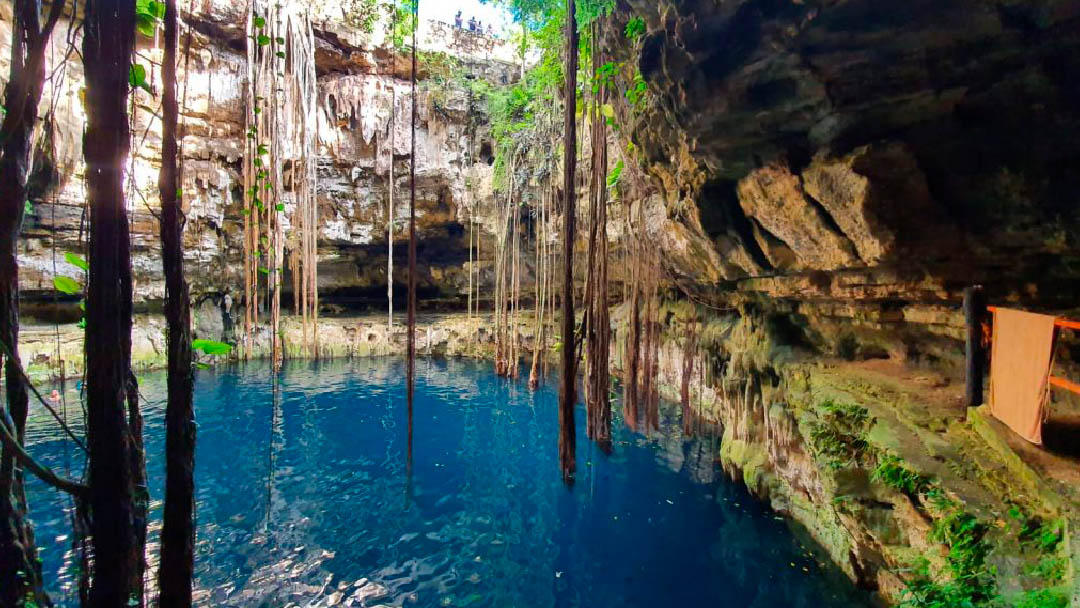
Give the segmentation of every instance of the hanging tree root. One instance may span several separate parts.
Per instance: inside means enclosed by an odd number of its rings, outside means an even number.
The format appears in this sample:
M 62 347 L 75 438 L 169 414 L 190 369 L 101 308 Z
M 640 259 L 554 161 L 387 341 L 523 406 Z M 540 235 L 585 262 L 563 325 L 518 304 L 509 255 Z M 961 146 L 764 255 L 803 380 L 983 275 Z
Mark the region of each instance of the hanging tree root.
M 19 464 L 32 473 L 47 485 L 81 498 L 85 497 L 89 490 L 88 486 L 79 483 L 60 476 L 55 473 L 48 467 L 39 463 L 27 453 L 22 445 L 16 438 L 14 434 L 14 423 L 6 409 L 0 407 L 0 440 L 6 448 L 10 450 Z

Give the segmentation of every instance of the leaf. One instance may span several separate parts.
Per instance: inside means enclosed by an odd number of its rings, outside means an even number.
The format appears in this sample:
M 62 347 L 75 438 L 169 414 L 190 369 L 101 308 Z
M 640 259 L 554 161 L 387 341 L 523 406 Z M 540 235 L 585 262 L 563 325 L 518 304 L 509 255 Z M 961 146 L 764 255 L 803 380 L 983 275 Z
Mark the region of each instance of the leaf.
M 132 88 L 141 88 L 151 93 L 151 91 L 147 82 L 147 75 L 146 68 L 140 64 L 132 64 L 129 71 L 129 83 Z
M 256 28 L 261 29 L 265 27 L 266 23 L 265 17 L 257 16 L 254 19 L 254 24 Z
M 138 14 L 136 17 L 136 29 L 141 35 L 152 38 L 155 34 L 157 25 L 157 21 L 147 14 Z
M 192 341 L 192 348 L 203 352 L 204 354 L 217 356 L 230 354 L 233 348 L 230 344 L 211 340 L 201 339 L 196 339 Z
M 33 204 L 28 199 L 25 203 L 24 208 L 24 212 L 27 216 L 33 213 Z
M 87 261 L 81 256 L 77 254 L 69 252 L 66 252 L 64 256 L 68 263 L 88 272 L 89 268 Z
M 620 159 L 607 177 L 607 184 L 608 188 L 614 188 L 618 183 L 625 167 L 623 161 Z
M 285 39 L 282 37 L 277 37 L 274 39 L 277 44 L 283 44 L 285 43 Z
M 268 36 L 261 34 L 256 37 L 257 44 L 261 47 L 266 46 L 270 44 L 271 40 Z
M 72 278 L 64 276 L 56 276 L 53 280 L 54 286 L 56 290 L 68 295 L 76 295 L 81 293 L 82 289 L 78 282 Z
M 614 107 L 610 104 L 603 104 L 601 107 L 601 113 L 607 118 L 612 118 L 615 116 L 615 112 Z
M 287 57 L 286 56 L 285 52 L 281 51 L 279 51 L 275 53 L 276 56 L 283 59 Z
M 285 210 L 285 205 L 282 203 L 278 203 L 276 206 L 277 211 L 282 212 Z

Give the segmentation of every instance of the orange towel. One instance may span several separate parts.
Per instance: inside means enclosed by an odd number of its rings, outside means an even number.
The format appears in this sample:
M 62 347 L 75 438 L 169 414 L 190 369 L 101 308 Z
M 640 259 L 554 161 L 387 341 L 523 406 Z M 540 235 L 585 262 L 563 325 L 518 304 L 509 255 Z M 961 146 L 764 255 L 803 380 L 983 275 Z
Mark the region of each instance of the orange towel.
M 1051 367 L 1055 330 L 1055 317 L 999 308 L 994 313 L 991 372 L 991 413 L 1031 443 L 1042 445 L 1042 426 L 1048 407 L 1048 379 Z

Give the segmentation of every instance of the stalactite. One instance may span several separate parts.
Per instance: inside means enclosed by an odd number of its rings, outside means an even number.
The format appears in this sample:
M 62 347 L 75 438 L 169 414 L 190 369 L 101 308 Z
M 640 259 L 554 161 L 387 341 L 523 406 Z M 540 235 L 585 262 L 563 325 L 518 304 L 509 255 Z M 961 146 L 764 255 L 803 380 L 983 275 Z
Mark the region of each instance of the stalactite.
M 564 215 L 562 231 L 563 260 L 562 277 L 562 318 L 561 337 L 562 341 L 559 398 L 559 446 L 560 464 L 564 481 L 568 484 L 573 484 L 576 467 L 576 433 L 574 417 L 577 352 L 574 333 L 575 327 L 573 267 L 575 224 L 575 211 L 576 127 L 575 123 L 577 88 L 578 38 L 576 18 L 575 0 L 567 0 L 566 48 L 565 53 L 566 71 L 564 142 Z

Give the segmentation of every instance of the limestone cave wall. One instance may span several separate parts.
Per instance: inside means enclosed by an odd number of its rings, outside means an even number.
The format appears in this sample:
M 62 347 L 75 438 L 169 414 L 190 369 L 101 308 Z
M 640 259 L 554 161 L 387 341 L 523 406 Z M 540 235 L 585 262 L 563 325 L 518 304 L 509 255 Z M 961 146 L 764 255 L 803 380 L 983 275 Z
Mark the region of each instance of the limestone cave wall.
M 824 352 L 835 353 L 853 347 L 864 355 L 936 360 L 946 355 L 959 336 L 957 307 L 963 286 L 984 284 L 992 301 L 1040 310 L 1075 311 L 1080 301 L 1080 144 L 1075 136 L 1080 124 L 1080 2 L 819 0 L 621 1 L 606 43 L 650 85 L 646 102 L 637 108 L 623 102 L 618 109 L 641 172 L 648 177 L 654 214 L 649 233 L 663 247 L 666 266 L 695 294 L 725 308 L 754 304 L 782 312 Z M 646 34 L 629 41 L 622 28 L 634 16 L 645 20 Z
M 409 57 L 389 41 L 387 19 L 381 17 L 370 34 L 356 28 L 346 2 L 325 2 L 312 8 L 318 85 L 318 170 L 320 289 L 328 312 L 383 308 L 386 300 L 387 236 L 390 167 L 394 165 L 395 288 L 403 309 L 408 209 L 411 101 Z M 416 185 L 419 246 L 420 292 L 426 301 L 457 306 L 466 298 L 469 223 L 493 235 L 492 161 L 484 100 L 473 93 L 469 83 L 478 79 L 505 85 L 521 74 L 509 43 L 434 23 L 425 23 L 419 31 L 422 60 L 419 74 Z M 181 16 L 192 33 L 190 57 L 181 57 L 180 76 L 186 259 L 195 300 L 226 310 L 242 297 L 243 149 L 245 138 L 245 3 L 231 0 L 195 3 L 195 12 Z M 83 184 L 82 137 L 85 115 L 79 92 L 84 87 L 81 60 L 67 49 L 82 47 L 76 20 L 61 21 L 49 52 L 50 79 L 40 115 L 48 116 L 35 157 L 33 187 L 19 256 L 26 313 L 44 319 L 77 320 L 79 313 L 74 298 L 57 301 L 51 282 L 55 275 L 79 277 L 81 272 L 64 261 L 64 252 L 81 252 L 85 247 L 86 215 Z M 141 310 L 156 310 L 164 296 L 157 221 L 157 177 L 160 154 L 159 41 L 140 36 L 137 61 L 150 66 L 150 91 L 136 90 L 131 108 L 134 139 L 130 168 L 129 212 L 131 217 L 137 304 Z M 10 44 L 11 5 L 0 6 L 0 50 Z M 8 53 L 0 52 L 0 79 L 7 75 Z M 291 278 L 285 276 L 285 303 L 290 303 Z M 488 241 L 480 249 L 488 258 L 492 248 Z

